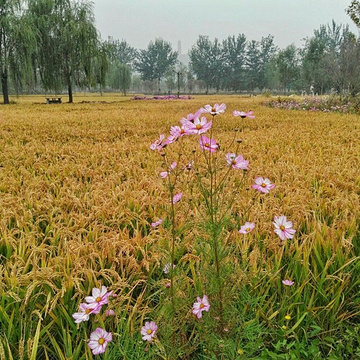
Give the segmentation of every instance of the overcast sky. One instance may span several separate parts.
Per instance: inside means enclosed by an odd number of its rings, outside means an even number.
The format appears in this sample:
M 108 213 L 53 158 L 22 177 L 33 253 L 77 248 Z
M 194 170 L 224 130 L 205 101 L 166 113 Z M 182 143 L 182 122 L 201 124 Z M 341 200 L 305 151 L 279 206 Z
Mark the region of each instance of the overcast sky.
M 132 46 L 138 49 L 145 49 L 149 42 L 159 37 L 172 43 L 174 50 L 177 50 L 178 39 L 182 43 L 182 53 L 186 53 L 196 41 L 199 35 L 208 35 L 212 41 L 216 37 L 221 40 L 230 35 L 245 34 L 248 40 L 260 40 L 262 36 L 273 35 L 275 44 L 282 48 L 293 43 L 297 46 L 302 46 L 304 37 L 311 37 L 314 29 L 318 29 L 321 24 L 331 23 L 333 18 L 337 24 L 349 24 L 350 30 L 359 35 L 358 31 L 345 11 L 352 0 L 93 0 L 96 25 L 105 41 L 110 35 L 115 39 L 124 39 Z

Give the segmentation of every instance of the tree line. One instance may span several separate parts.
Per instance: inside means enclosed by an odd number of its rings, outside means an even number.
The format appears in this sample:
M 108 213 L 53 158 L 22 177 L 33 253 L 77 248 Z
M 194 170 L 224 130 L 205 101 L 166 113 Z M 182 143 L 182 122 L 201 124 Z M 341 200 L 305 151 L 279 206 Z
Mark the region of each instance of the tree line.
M 159 39 L 150 42 L 146 49 L 138 50 L 129 45 L 125 40 L 102 40 L 96 28 L 92 2 L 86 1 L 57 0 L 0 0 L 0 50 L 1 84 L 4 104 L 9 104 L 9 92 L 34 92 L 38 88 L 46 92 L 60 93 L 67 90 L 69 102 L 73 101 L 74 86 L 78 89 L 97 89 L 101 92 L 107 89 L 120 90 L 126 93 L 131 87 L 155 92 L 181 90 L 189 92 L 198 91 L 257 92 L 266 90 L 281 92 L 306 92 L 323 93 L 332 92 L 357 94 L 360 90 L 360 40 L 345 26 L 333 23 L 320 26 L 311 37 L 306 38 L 303 46 L 299 48 L 292 44 L 281 50 L 275 45 L 273 36 L 269 35 L 259 41 L 248 40 L 244 34 L 229 36 L 222 41 L 201 35 L 189 51 L 189 62 L 188 67 L 178 61 L 178 55 L 169 42 Z M 360 26 L 360 1 L 353 1 L 346 11 L 356 25 Z

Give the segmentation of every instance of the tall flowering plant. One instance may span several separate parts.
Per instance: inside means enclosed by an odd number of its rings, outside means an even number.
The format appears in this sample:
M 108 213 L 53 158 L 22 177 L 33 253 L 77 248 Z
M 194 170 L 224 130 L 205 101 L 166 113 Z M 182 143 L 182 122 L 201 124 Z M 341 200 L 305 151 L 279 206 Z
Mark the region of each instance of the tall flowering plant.
M 217 329 L 221 332 L 226 331 L 224 305 L 230 300 L 226 288 L 229 284 L 225 267 L 225 259 L 230 250 L 224 241 L 227 223 L 234 202 L 240 193 L 251 165 L 245 154 L 239 152 L 241 140 L 236 140 L 236 130 L 228 150 L 224 150 L 215 132 L 221 120 L 219 120 L 226 110 L 226 104 L 205 105 L 205 106 L 181 119 L 179 124 L 171 127 L 169 135 L 162 134 L 150 145 L 150 149 L 162 156 L 164 168 L 159 172 L 159 177 L 163 179 L 168 190 L 168 211 L 171 228 L 171 233 L 169 257 L 166 262 L 166 275 L 170 276 L 169 287 L 169 296 L 174 319 L 177 309 L 175 272 L 180 271 L 176 264 L 176 246 L 179 240 L 179 227 L 176 214 L 181 203 L 189 203 L 188 215 L 192 209 L 194 214 L 198 215 L 202 224 L 202 235 L 196 237 L 200 239 L 198 248 L 201 255 L 201 259 L 199 268 L 200 280 L 192 279 L 195 288 L 204 294 L 202 300 L 199 293 L 195 294 L 198 301 L 194 303 L 192 313 L 196 315 L 197 320 L 202 321 L 203 312 L 209 312 L 211 303 L 211 311 L 218 320 Z M 260 196 L 266 196 L 275 186 L 268 178 L 259 176 L 253 180 L 251 189 Z M 275 216 L 275 232 L 282 240 L 286 238 L 290 239 L 294 234 L 291 222 L 286 222 L 286 218 L 280 223 Z M 247 222 L 239 224 L 239 233 L 245 235 L 249 233 L 255 228 L 255 224 L 248 217 L 248 208 L 243 210 L 242 219 Z M 236 117 L 254 119 L 253 111 L 245 112 L 235 110 L 232 114 Z M 194 199 L 198 194 L 200 198 Z

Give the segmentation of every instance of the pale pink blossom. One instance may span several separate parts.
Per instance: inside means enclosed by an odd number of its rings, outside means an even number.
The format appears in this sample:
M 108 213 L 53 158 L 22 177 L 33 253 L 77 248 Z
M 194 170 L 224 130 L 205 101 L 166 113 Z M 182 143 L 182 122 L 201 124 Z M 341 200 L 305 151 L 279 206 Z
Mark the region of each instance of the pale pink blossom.
M 150 145 L 150 149 L 152 150 L 156 150 L 160 151 L 163 148 L 164 144 L 163 144 L 165 137 L 165 135 L 161 134 L 159 138 L 160 139 L 155 140 L 155 142 Z
M 140 333 L 141 331 L 142 339 L 145 341 L 151 341 L 155 336 L 158 327 L 154 321 L 150 321 L 152 322 L 145 322 L 145 325 L 142 327 Z
M 155 228 L 162 224 L 163 220 L 164 219 L 159 219 L 155 222 L 152 222 L 151 225 L 151 227 Z
M 226 106 L 223 102 L 221 105 L 217 104 L 214 104 L 214 106 L 208 105 L 206 105 L 202 108 L 199 110 L 203 113 L 209 113 L 214 116 L 217 115 L 219 115 L 225 112 Z
M 107 345 L 111 340 L 112 342 L 112 334 L 107 332 L 103 329 L 102 328 L 98 328 L 93 332 L 92 332 L 90 336 L 90 340 L 88 343 L 89 348 L 92 350 L 93 355 L 103 354 L 106 350 Z
M 194 303 L 192 313 L 197 316 L 197 317 L 199 320 L 202 316 L 202 312 L 204 311 L 208 312 L 210 308 L 210 305 L 208 299 L 206 295 L 204 295 L 202 299 L 199 297 L 197 297 L 197 302 Z
M 114 310 L 110 309 L 109 309 L 105 311 L 105 316 L 115 316 L 115 314 Z
M 186 118 L 183 117 L 180 121 L 181 124 L 184 124 L 188 122 L 194 122 L 195 119 L 199 117 L 201 113 L 199 109 L 198 111 L 193 114 L 192 113 L 188 114 Z
M 177 139 L 177 138 L 182 137 L 185 135 L 186 135 L 186 130 L 184 126 L 182 124 L 181 128 L 180 126 L 171 126 L 171 128 L 170 132 L 171 136 L 172 136 Z
M 197 134 L 199 135 L 204 133 L 208 131 L 212 126 L 212 121 L 208 121 L 205 116 L 201 117 L 199 117 L 195 118 L 193 122 L 192 121 L 188 121 L 183 123 L 183 127 L 185 128 L 186 134 Z
M 253 188 L 259 191 L 259 192 L 267 194 L 272 189 L 276 186 L 275 185 L 271 183 L 269 179 L 267 178 L 265 178 L 259 177 L 255 179 L 255 184 L 251 186 Z
M 255 223 L 247 222 L 242 226 L 241 226 L 240 230 L 238 232 L 241 234 L 247 234 L 252 231 L 255 227 Z
M 97 314 L 99 313 L 101 309 L 101 305 L 100 305 L 96 303 L 89 304 L 85 303 L 81 303 L 79 307 L 80 311 L 73 314 L 72 315 L 75 321 L 75 323 L 80 323 L 86 321 L 88 321 L 91 314 Z
M 166 140 L 163 141 L 161 145 L 162 145 L 162 149 L 163 148 L 170 144 L 175 142 L 177 139 L 178 138 L 172 135 L 171 135 L 167 137 Z
M 176 168 L 177 164 L 178 163 L 174 162 L 170 165 L 169 171 L 160 172 L 160 176 L 161 178 L 165 178 Z
M 296 230 L 291 227 L 293 227 L 293 223 L 291 221 L 287 221 L 287 217 L 283 215 L 278 217 L 276 216 L 274 217 L 274 221 L 273 223 L 275 227 L 274 231 L 280 238 L 283 242 L 286 239 L 291 239 L 293 238 L 296 231 Z
M 163 177 L 163 179 L 167 177 L 169 174 L 169 172 L 167 171 L 162 171 L 164 172 L 160 172 L 160 174 L 159 174 L 162 179 Z
M 86 302 L 90 304 L 96 304 L 101 306 L 108 303 L 108 297 L 111 296 L 112 296 L 112 292 L 108 292 L 106 287 L 102 285 L 101 289 L 95 288 L 92 289 L 92 296 L 87 296 L 85 299 Z
M 229 153 L 227 154 L 226 155 L 226 160 L 229 166 L 230 166 L 235 169 L 239 169 L 248 170 L 247 165 L 248 167 L 249 161 L 245 160 L 242 155 L 237 155 L 234 153 Z
M 174 195 L 172 201 L 173 205 L 174 204 L 180 201 L 182 197 L 183 193 L 182 195 L 182 192 L 179 193 Z
M 287 280 L 282 280 L 282 283 L 286 286 L 290 286 L 294 285 L 294 281 L 286 279 Z
M 246 112 L 234 110 L 233 113 L 234 116 L 244 118 L 249 117 L 247 118 L 254 119 L 255 117 L 253 114 L 252 116 L 253 112 L 253 111 L 250 110 L 250 111 L 246 113 Z
M 218 150 L 219 146 L 219 144 L 213 139 L 209 139 L 209 138 L 205 136 L 201 136 L 199 139 L 199 143 L 201 151 L 202 150 L 206 150 L 211 152 L 215 152 Z

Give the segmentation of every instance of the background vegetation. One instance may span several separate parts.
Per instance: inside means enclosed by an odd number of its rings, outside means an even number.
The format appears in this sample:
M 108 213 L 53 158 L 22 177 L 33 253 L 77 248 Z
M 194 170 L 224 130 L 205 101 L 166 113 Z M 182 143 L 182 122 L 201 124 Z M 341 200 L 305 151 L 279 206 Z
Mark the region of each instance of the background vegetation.
M 177 333 L 177 357 L 195 359 L 354 359 L 360 356 L 359 333 L 359 264 L 360 232 L 359 119 L 356 115 L 291 111 L 263 107 L 264 98 L 220 97 L 199 97 L 184 101 L 131 101 L 125 97 L 119 102 L 116 97 L 84 97 L 79 94 L 77 104 L 45 105 L 41 97 L 19 97 L 15 105 L 1 108 L 0 149 L 0 222 L 0 359 L 92 359 L 86 342 L 91 330 L 104 324 L 114 335 L 104 359 L 120 359 L 173 358 L 171 332 Z M 199 293 L 192 283 L 203 282 L 192 270 L 197 268 L 201 254 L 197 238 L 202 228 L 186 229 L 189 219 L 199 215 L 186 198 L 178 204 L 177 219 L 183 230 L 176 254 L 176 264 L 181 276 L 177 280 L 179 308 L 175 323 L 167 321 L 168 278 L 163 269 L 168 260 L 168 242 L 171 237 L 169 222 L 154 231 L 149 224 L 164 214 L 164 204 L 168 196 L 158 172 L 165 170 L 148 145 L 183 117 L 207 103 L 225 102 L 229 109 L 254 110 L 256 119 L 244 119 L 240 153 L 251 162 L 243 193 L 239 193 L 233 206 L 231 224 L 224 229 L 223 244 L 232 250 L 224 262 L 234 267 L 227 287 L 229 296 L 224 327 L 215 332 L 206 330 L 218 327 L 214 308 L 204 315 L 204 322 L 198 322 L 191 313 L 191 307 Z M 119 295 L 108 305 L 117 315 L 76 325 L 71 316 L 94 286 L 106 285 Z M 250 197 L 253 178 L 265 175 L 277 186 L 263 201 L 256 200 L 248 215 L 258 223 L 256 229 L 246 237 L 237 233 Z M 225 147 L 230 145 L 234 128 L 241 128 L 240 120 L 228 111 L 216 120 L 218 140 Z M 285 214 L 293 221 L 296 235 L 281 247 L 271 224 L 274 214 Z M 147 345 L 141 340 L 140 329 L 144 320 L 155 320 L 159 327 L 157 342 Z M 295 280 L 295 286 L 285 287 L 280 281 L 285 278 Z
M 4 104 L 10 102 L 9 93 L 45 93 L 56 94 L 67 93 L 71 103 L 74 89 L 84 91 L 109 91 L 159 93 L 184 92 L 235 92 L 255 93 L 268 92 L 277 93 L 320 94 L 331 93 L 356 95 L 359 91 L 360 42 L 356 35 L 350 32 L 348 26 L 333 23 L 322 25 L 306 38 L 303 46 L 298 48 L 292 44 L 281 50 L 276 46 L 272 35 L 265 34 L 259 41 L 247 38 L 243 33 L 230 35 L 222 41 L 201 35 L 185 56 L 174 51 L 170 43 L 162 39 L 151 41 L 146 49 L 135 49 L 127 41 L 110 38 L 103 40 L 96 29 L 92 3 L 88 1 L 54 0 L 10 0 L 0 2 L 0 49 L 1 81 Z M 359 26 L 360 6 L 358 1 L 352 1 L 347 10 L 349 17 Z

